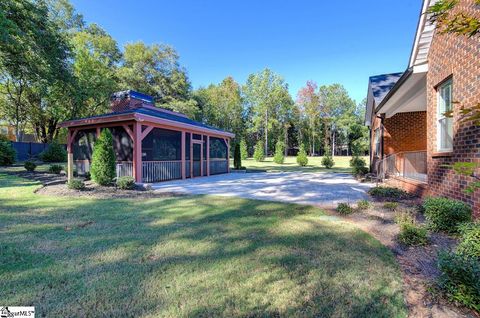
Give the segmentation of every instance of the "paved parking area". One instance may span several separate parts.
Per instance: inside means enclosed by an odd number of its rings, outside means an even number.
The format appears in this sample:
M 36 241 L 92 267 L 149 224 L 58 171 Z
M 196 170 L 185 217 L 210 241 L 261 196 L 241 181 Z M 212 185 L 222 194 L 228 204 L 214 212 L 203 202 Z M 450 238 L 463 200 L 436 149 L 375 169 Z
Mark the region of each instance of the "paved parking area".
M 275 173 L 234 173 L 191 179 L 157 183 L 152 185 L 154 190 L 160 192 L 170 192 L 190 194 L 203 194 L 223 196 L 236 196 L 246 198 L 316 205 L 322 207 L 336 207 L 338 203 L 343 202 L 354 203 L 361 199 L 368 198 L 366 193 L 374 184 L 360 183 L 349 174 L 337 173 L 320 173 L 283 172 Z

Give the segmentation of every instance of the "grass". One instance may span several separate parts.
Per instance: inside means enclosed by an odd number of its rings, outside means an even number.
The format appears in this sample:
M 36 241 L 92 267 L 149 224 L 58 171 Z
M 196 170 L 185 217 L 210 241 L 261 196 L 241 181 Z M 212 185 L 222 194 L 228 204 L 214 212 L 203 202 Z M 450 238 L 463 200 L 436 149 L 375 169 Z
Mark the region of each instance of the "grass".
M 318 156 L 314 157 L 308 157 L 308 165 L 303 167 L 298 165 L 296 161 L 296 157 L 285 157 L 285 162 L 282 164 L 277 164 L 273 162 L 273 157 L 269 157 L 261 162 L 256 162 L 252 157 L 242 161 L 242 165 L 249 169 L 260 169 L 270 171 L 293 172 L 332 172 L 337 173 L 341 172 L 346 173 L 351 173 L 352 169 L 349 165 L 350 156 L 337 156 L 333 158 L 335 163 L 334 167 L 330 169 L 327 169 L 320 165 L 322 157 Z M 364 157 L 368 166 L 369 157 Z
M 0 173 L 0 282 L 0 300 L 7 305 L 34 305 L 39 317 L 73 317 L 84 316 L 199 317 L 223 316 L 230 317 L 307 316 L 364 317 L 406 317 L 406 309 L 403 299 L 401 274 L 391 252 L 368 234 L 313 207 L 231 198 L 201 196 L 162 198 L 139 200 L 124 199 L 108 200 L 51 197 L 33 194 L 39 183 Z

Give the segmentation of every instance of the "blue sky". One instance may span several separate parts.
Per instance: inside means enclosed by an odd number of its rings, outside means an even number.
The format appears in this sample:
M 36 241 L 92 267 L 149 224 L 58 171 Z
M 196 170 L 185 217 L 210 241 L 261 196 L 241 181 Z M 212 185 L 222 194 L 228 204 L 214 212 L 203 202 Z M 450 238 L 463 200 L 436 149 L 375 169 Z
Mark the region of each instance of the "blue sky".
M 289 86 L 294 99 L 298 90 L 308 80 L 313 80 L 320 84 L 340 83 L 344 85 L 355 100 L 360 101 L 366 94 L 368 77 L 372 75 L 402 71 L 406 68 L 412 45 L 421 4 L 421 0 L 347 0 L 343 1 L 333 0 L 294 0 L 250 0 L 236 1 L 230 0 L 192 1 L 100 0 L 71 0 L 78 11 L 83 14 L 87 22 L 96 22 L 109 32 L 121 46 L 126 43 L 141 40 L 149 44 L 164 43 L 172 45 L 179 52 L 181 64 L 187 69 L 193 88 L 219 82 L 228 75 L 232 76 L 242 84 L 249 74 L 268 67 L 283 76 Z

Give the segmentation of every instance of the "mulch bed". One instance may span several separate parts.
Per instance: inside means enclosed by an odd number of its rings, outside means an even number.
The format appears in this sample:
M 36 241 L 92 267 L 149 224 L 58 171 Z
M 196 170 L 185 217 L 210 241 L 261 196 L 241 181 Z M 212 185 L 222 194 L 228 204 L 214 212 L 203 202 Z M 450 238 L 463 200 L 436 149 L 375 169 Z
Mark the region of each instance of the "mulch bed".
M 387 200 L 383 199 L 371 199 L 372 207 L 365 211 L 355 213 L 344 218 L 348 221 L 353 223 L 372 235 L 383 244 L 392 250 L 400 266 L 404 280 L 405 300 L 409 309 L 409 317 L 480 317 L 477 313 L 465 308 L 458 308 L 437 295 L 433 295 L 431 291 L 435 289 L 435 281 L 440 273 L 437 267 L 437 257 L 439 250 L 453 250 L 458 243 L 455 238 L 443 233 L 430 233 L 429 244 L 422 246 L 406 246 L 398 242 L 399 227 L 394 220 L 396 212 L 384 208 L 383 206 Z M 400 201 L 397 211 L 406 210 L 415 211 L 421 201 L 417 197 Z M 417 222 L 424 223 L 423 215 L 416 213 Z

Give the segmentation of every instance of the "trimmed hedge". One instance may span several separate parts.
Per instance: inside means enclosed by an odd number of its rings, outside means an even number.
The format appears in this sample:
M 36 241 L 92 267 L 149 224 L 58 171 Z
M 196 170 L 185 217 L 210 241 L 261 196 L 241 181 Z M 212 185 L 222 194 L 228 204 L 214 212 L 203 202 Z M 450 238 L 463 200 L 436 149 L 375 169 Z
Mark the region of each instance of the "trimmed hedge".
M 436 198 L 432 197 L 426 199 L 422 205 L 425 216 L 431 229 L 435 231 L 443 231 L 451 233 L 457 232 L 457 226 L 465 222 L 470 222 L 472 219 L 472 210 L 468 205 L 460 201 L 440 197 Z
M 90 171 L 92 180 L 100 185 L 108 185 L 112 184 L 116 175 L 116 171 L 115 167 L 116 161 L 116 156 L 113 147 L 113 137 L 109 129 L 103 129 L 99 137 L 95 142 L 92 157 L 92 162 Z
M 372 196 L 380 198 L 397 199 L 397 200 L 412 197 L 408 193 L 403 190 L 397 188 L 391 187 L 386 187 L 379 186 L 372 188 L 367 192 Z

